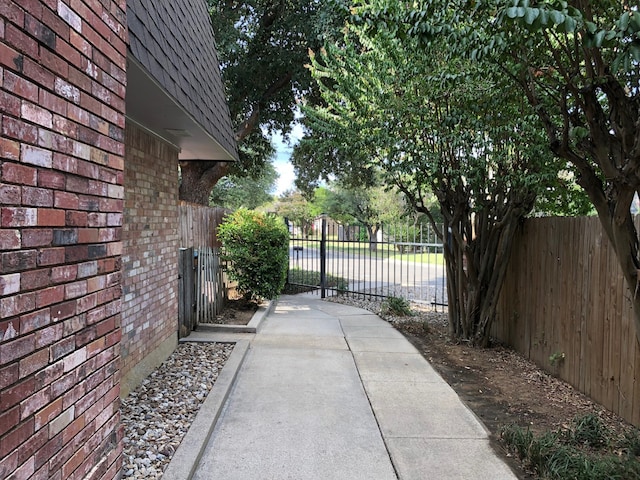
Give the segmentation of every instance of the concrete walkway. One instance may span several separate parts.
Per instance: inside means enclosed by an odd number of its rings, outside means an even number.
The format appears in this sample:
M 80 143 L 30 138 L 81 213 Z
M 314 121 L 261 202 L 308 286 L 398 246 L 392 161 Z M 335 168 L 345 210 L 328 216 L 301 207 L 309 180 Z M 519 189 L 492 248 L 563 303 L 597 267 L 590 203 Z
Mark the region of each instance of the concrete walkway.
M 385 321 L 365 310 L 323 301 L 310 295 L 282 296 L 251 342 L 228 399 L 195 471 L 194 479 L 291 480 L 481 479 L 517 479 L 511 471 L 492 451 L 485 428 L 409 342 Z

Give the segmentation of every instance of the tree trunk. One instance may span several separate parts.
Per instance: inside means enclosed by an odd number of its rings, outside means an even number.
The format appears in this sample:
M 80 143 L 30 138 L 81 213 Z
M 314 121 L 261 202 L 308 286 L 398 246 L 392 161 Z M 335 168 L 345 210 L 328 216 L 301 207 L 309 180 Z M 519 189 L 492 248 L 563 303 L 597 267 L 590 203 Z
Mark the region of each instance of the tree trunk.
M 212 189 L 219 180 L 221 178 L 227 174 L 230 164 L 227 162 L 203 161 L 180 161 L 181 177 L 181 181 L 179 191 L 179 196 L 180 200 L 203 205 L 209 205 L 209 197 Z

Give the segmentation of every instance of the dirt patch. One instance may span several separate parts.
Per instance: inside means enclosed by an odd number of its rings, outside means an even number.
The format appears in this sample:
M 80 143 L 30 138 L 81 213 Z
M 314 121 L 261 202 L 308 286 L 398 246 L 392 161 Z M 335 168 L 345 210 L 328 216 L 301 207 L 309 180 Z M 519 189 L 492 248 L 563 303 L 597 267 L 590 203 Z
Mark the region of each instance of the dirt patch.
M 518 354 L 500 345 L 485 349 L 472 348 L 464 344 L 456 344 L 449 341 L 446 326 L 443 322 L 427 323 L 419 318 L 412 320 L 393 323 L 422 354 L 484 423 L 490 431 L 493 446 L 513 468 L 521 480 L 538 478 L 525 470 L 505 449 L 500 439 L 502 427 L 513 424 L 529 428 L 536 433 L 568 429 L 576 416 L 595 414 L 616 434 L 621 435 L 630 427 L 625 421 L 575 390 L 568 384 L 546 373 Z
M 247 325 L 250 321 L 255 313 L 259 309 L 260 304 L 254 301 L 250 301 L 239 295 L 230 294 L 230 298 L 226 301 L 223 309 L 221 313 L 217 315 L 214 323 L 226 325 Z

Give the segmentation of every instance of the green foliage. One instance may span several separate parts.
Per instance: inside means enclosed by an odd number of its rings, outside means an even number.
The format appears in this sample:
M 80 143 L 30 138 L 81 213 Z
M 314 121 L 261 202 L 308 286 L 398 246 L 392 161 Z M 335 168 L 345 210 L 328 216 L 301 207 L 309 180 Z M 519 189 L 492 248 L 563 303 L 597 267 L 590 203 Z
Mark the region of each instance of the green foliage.
M 321 281 L 321 275 L 319 271 L 305 270 L 296 267 L 290 269 L 288 275 L 288 283 L 293 285 L 315 287 L 320 287 Z M 345 278 L 327 274 L 326 283 L 326 287 L 337 289 L 339 291 L 346 291 L 348 288 L 348 282 Z
M 273 200 L 272 193 L 274 190 L 278 175 L 272 162 L 268 162 L 263 166 L 262 170 L 257 177 L 247 176 L 230 175 L 221 179 L 214 187 L 210 195 L 210 205 L 216 206 L 220 206 L 234 210 L 243 207 L 252 210 Z
M 567 479 L 588 480 L 615 479 L 623 480 L 640 477 L 640 462 L 636 459 L 639 434 L 637 430 L 629 431 L 619 445 L 611 442 L 611 434 L 597 415 L 589 414 L 575 418 L 569 431 L 546 432 L 536 437 L 530 430 L 513 425 L 503 428 L 501 437 L 506 446 L 531 470 L 541 478 L 563 480 Z
M 218 237 L 223 244 L 224 252 L 223 258 L 231 262 L 229 272 L 231 279 L 238 282 L 238 290 L 249 298 L 262 298 L 271 299 L 277 297 L 285 286 L 288 263 L 289 233 L 282 219 L 275 216 L 262 214 L 244 209 L 239 209 L 227 217 L 218 229 Z
M 382 303 L 381 310 L 382 315 L 406 316 L 412 316 L 413 314 L 409 301 L 402 297 L 391 296 L 386 298 Z
M 300 96 L 314 99 L 314 84 L 304 66 L 308 62 L 307 54 L 308 48 L 319 48 L 324 38 L 329 38 L 338 32 L 348 12 L 343 1 L 320 2 L 309 0 L 248 0 L 240 2 L 231 2 L 224 0 L 208 0 L 209 11 L 216 36 L 216 43 L 229 109 L 239 143 L 240 162 L 233 166 L 235 174 L 241 176 L 258 172 L 273 153 L 270 138 L 271 133 L 278 130 L 288 134 L 294 121 L 295 107 Z

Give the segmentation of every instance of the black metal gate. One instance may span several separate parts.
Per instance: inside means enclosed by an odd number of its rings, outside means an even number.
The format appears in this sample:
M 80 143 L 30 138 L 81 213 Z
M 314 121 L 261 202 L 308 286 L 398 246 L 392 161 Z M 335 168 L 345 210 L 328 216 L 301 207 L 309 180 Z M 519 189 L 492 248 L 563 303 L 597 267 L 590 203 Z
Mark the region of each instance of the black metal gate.
M 411 225 L 383 226 L 377 229 L 357 225 L 353 226 L 341 225 L 328 218 L 320 218 L 305 225 L 288 222 L 290 234 L 290 256 L 288 282 L 290 292 L 310 291 L 320 294 L 322 298 L 332 295 L 345 294 L 372 297 L 402 297 L 408 300 L 446 307 L 446 271 L 443 256 L 443 246 L 432 227 Z

